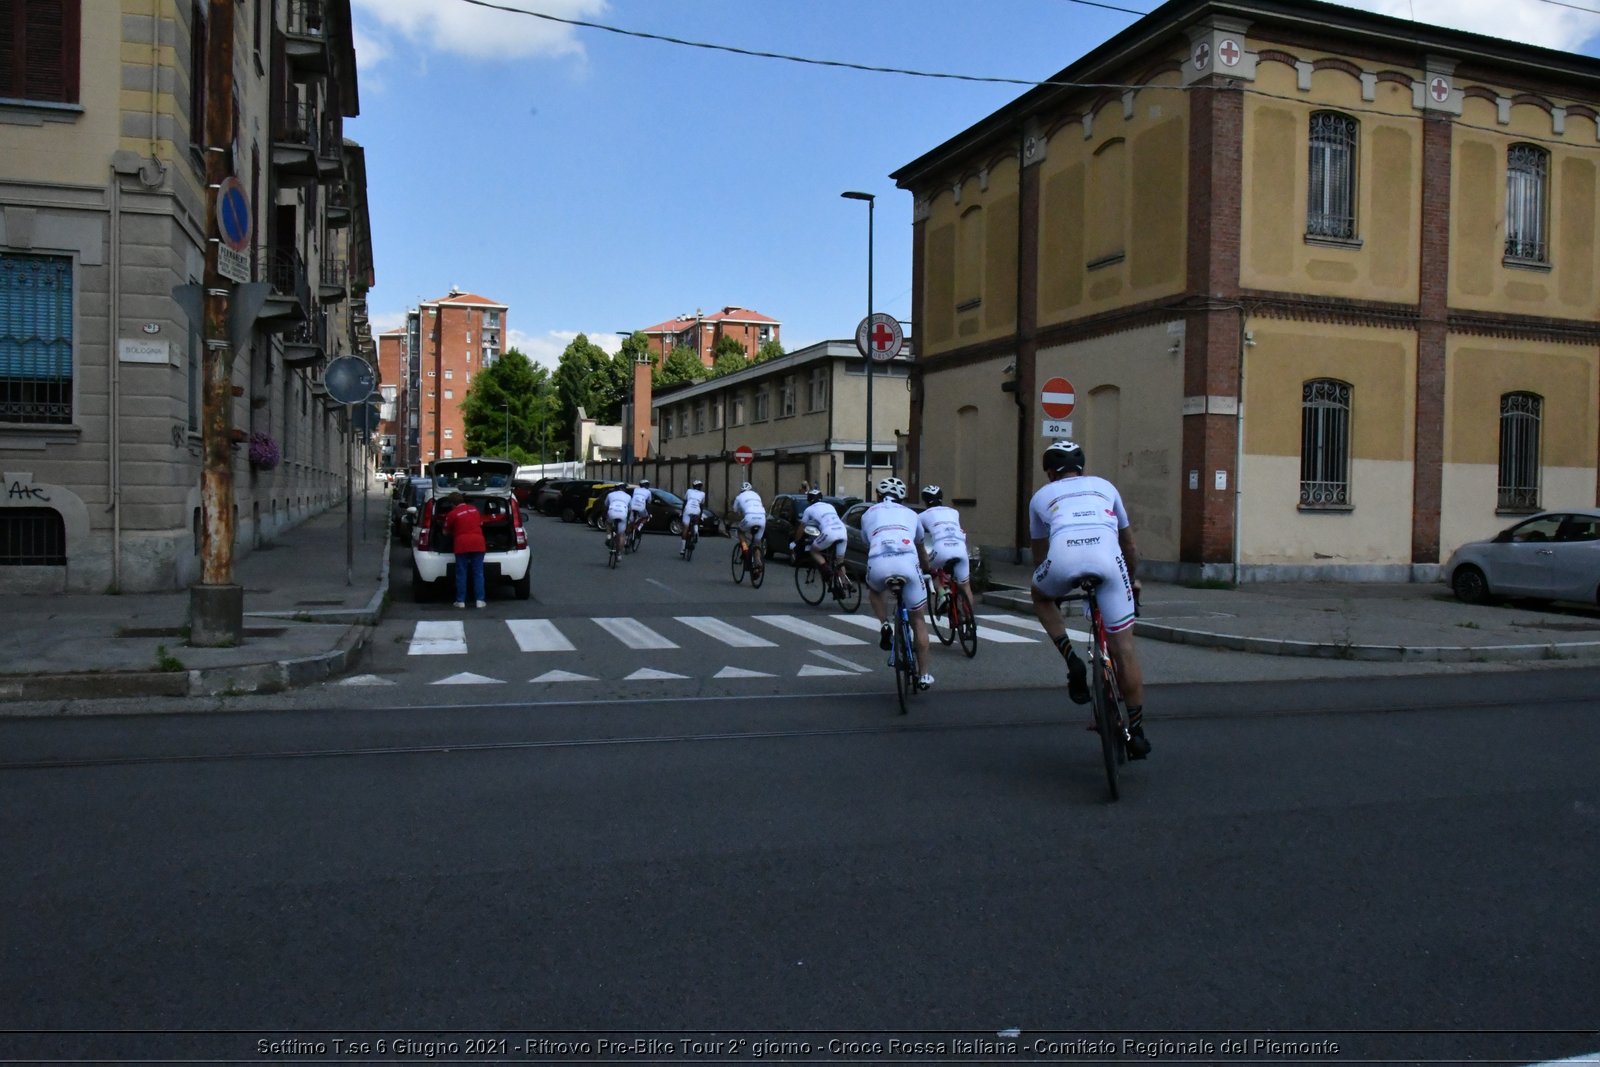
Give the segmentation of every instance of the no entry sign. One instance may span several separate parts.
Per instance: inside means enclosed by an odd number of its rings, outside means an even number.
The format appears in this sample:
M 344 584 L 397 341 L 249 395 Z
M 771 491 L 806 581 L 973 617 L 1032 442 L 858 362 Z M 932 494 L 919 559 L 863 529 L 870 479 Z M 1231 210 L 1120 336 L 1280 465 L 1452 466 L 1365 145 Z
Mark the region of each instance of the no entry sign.
M 1045 382 L 1041 391 L 1041 406 L 1044 414 L 1053 419 L 1064 419 L 1071 415 L 1075 405 L 1075 395 L 1071 383 L 1063 377 L 1053 377 Z
M 734 457 L 737 462 L 744 465 L 750 464 L 753 460 L 753 450 L 748 446 L 739 446 L 734 453 Z

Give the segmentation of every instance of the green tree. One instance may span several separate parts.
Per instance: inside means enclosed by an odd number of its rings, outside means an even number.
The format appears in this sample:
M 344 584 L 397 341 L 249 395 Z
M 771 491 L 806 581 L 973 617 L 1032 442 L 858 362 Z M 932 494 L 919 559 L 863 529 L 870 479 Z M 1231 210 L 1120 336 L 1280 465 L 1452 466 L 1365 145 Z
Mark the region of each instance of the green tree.
M 505 456 L 520 464 L 538 463 L 542 459 L 541 442 L 564 440 L 554 433 L 555 395 L 548 369 L 531 362 L 520 350 L 511 347 L 498 359 L 475 375 L 462 404 L 467 453 L 473 455 Z
M 756 355 L 755 362 L 764 362 L 784 355 L 785 351 L 782 345 L 776 339 L 761 345 Z
M 580 332 L 568 345 L 560 357 L 554 378 L 557 433 L 550 434 L 552 441 L 570 442 L 574 439 L 579 407 L 600 424 L 615 424 L 619 418 L 622 400 L 631 381 L 631 366 L 611 356 Z
M 713 351 L 714 361 L 710 371 L 710 377 L 719 377 L 745 368 L 750 362 L 743 344 L 731 336 L 725 335 L 717 341 Z
M 655 373 L 653 383 L 656 388 L 682 383 L 698 381 L 708 377 L 708 372 L 700 358 L 693 349 L 679 346 L 671 351 L 664 362 Z

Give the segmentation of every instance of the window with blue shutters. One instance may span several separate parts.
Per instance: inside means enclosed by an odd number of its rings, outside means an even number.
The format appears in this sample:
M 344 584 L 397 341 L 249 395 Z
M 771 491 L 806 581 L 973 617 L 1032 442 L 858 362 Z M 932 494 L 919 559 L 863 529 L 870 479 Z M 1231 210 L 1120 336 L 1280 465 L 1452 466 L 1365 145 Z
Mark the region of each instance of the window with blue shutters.
M 70 424 L 72 420 L 73 368 L 73 326 L 72 261 L 64 256 L 0 253 L 0 422 Z

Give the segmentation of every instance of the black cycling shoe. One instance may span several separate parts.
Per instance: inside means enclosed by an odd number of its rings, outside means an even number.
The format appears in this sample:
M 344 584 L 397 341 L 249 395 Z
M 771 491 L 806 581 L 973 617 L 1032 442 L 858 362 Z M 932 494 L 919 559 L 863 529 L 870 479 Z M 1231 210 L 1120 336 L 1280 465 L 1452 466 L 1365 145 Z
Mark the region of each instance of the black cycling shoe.
M 1091 697 L 1087 682 L 1087 671 L 1083 662 L 1072 649 L 1068 648 L 1066 654 L 1068 677 L 1068 693 L 1071 700 L 1079 705 L 1090 703 Z
M 1127 746 L 1129 758 L 1137 760 L 1146 758 L 1152 749 L 1150 743 L 1146 738 L 1141 726 L 1130 731 Z
M 886 622 L 882 624 L 880 631 L 880 649 L 887 651 L 891 648 L 893 630 L 890 623 Z

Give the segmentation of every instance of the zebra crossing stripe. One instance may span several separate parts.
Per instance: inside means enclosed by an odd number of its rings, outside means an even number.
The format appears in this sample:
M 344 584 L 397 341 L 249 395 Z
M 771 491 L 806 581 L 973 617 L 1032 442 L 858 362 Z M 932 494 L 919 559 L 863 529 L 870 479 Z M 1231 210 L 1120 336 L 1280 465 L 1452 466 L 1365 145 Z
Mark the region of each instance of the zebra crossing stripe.
M 648 680 L 686 680 L 688 676 L 650 668 L 640 668 L 624 678 L 623 681 Z
M 981 621 L 1028 630 L 1041 634 L 1045 632 L 1042 624 L 1035 618 L 1022 615 L 1009 614 L 980 614 L 975 617 Z M 1087 632 L 1068 628 L 1067 633 L 1072 640 L 1087 643 L 1091 637 Z M 984 630 L 985 634 L 994 639 L 994 630 Z
M 803 620 L 791 615 L 756 615 L 755 619 L 788 633 L 801 637 L 807 641 L 825 645 L 857 645 L 867 643 L 859 638 L 843 634 Z
M 676 621 L 682 623 L 732 647 L 776 647 L 775 643 L 745 631 L 731 624 L 712 617 L 676 617 Z
M 416 623 L 408 650 L 408 655 L 433 655 L 464 654 L 468 651 L 465 639 L 465 624 L 461 621 L 443 621 L 423 620 Z
M 802 677 L 823 676 L 840 676 L 853 677 L 852 672 L 810 664 L 806 664 L 799 669 L 796 675 Z
M 775 676 L 767 673 L 730 666 L 726 666 L 716 673 L 712 678 L 719 679 L 746 678 L 770 678 Z
M 462 672 L 436 681 L 430 684 L 437 685 L 495 684 L 505 684 L 502 680 L 469 672 Z
M 990 628 L 981 628 L 982 639 L 998 644 L 1013 643 L 1034 643 L 1035 639 Z M 875 632 L 879 629 L 879 624 L 875 618 L 869 616 L 849 615 L 836 616 L 839 621 L 850 623 Z
M 522 652 L 573 651 L 575 647 L 550 620 L 520 619 L 505 620 L 507 625 Z
M 592 618 L 594 622 L 628 647 L 637 650 L 660 649 L 677 649 L 678 645 L 650 628 L 632 618 Z

